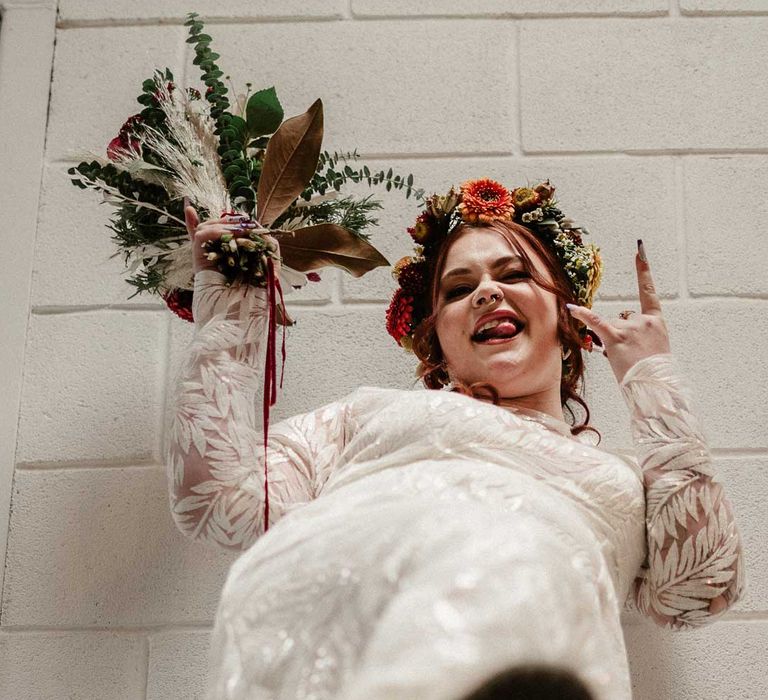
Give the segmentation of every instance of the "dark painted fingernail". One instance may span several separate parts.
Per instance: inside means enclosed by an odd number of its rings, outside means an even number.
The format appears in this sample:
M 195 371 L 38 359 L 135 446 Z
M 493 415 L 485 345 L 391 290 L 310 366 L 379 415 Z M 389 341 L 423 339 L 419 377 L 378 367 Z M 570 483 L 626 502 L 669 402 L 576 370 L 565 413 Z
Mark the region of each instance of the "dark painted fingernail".
M 637 243 L 639 255 L 640 259 L 644 262 L 647 262 L 647 258 L 645 253 L 644 246 L 642 239 L 637 239 Z

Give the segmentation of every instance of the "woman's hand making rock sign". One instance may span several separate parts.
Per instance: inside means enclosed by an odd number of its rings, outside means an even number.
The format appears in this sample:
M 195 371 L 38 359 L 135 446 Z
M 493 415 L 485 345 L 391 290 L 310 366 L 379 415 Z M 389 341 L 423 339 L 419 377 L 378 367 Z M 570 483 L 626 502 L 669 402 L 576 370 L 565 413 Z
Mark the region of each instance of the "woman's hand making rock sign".
M 640 360 L 651 355 L 670 352 L 670 344 L 667 327 L 663 317 L 660 304 L 643 247 L 642 241 L 638 239 L 638 251 L 635 260 L 638 283 L 641 312 L 622 312 L 621 318 L 615 321 L 608 321 L 587 307 L 569 304 L 567 305 L 573 316 L 580 320 L 596 333 L 603 342 L 604 352 L 618 381 L 621 382 L 627 371 Z

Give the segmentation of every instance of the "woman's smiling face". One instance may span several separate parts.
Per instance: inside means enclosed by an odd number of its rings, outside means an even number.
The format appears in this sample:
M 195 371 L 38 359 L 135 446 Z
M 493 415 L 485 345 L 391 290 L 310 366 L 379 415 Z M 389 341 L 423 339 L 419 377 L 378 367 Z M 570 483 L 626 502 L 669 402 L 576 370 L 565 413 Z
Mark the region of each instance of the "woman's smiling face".
M 555 393 L 559 400 L 562 363 L 557 329 L 558 303 L 556 295 L 538 286 L 526 272 L 523 262 L 503 234 L 488 228 L 472 227 L 453 241 L 440 276 L 436 310 L 436 331 L 450 376 L 468 385 L 477 382 L 490 382 L 504 398 L 529 397 L 534 399 Z M 542 260 L 526 241 L 516 237 L 517 243 L 525 250 L 536 269 L 549 283 L 552 279 Z

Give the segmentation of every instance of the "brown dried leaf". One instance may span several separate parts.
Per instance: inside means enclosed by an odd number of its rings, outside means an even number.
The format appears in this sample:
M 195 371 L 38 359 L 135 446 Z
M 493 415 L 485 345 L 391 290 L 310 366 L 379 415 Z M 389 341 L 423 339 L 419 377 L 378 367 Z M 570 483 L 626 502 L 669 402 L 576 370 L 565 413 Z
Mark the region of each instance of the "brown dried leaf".
M 358 278 L 376 267 L 390 265 L 377 249 L 345 228 L 336 224 L 327 223 L 310 226 L 289 231 L 273 230 L 272 235 L 278 240 L 281 256 L 285 265 L 302 272 L 313 270 L 327 266 L 339 267 Z
M 267 146 L 257 194 L 257 219 L 264 226 L 269 227 L 300 194 L 309 183 L 317 168 L 323 135 L 323 116 L 322 101 L 318 98 L 305 113 L 285 120 L 271 137 Z

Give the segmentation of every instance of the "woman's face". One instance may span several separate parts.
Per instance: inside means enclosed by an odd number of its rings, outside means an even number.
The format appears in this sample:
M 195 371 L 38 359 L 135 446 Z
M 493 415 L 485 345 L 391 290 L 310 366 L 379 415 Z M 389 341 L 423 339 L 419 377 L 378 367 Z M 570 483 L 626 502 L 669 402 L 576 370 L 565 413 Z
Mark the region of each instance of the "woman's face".
M 449 249 L 439 283 L 436 330 L 450 376 L 467 384 L 482 381 L 492 383 L 504 398 L 527 397 L 555 391 L 558 398 L 561 376 L 561 351 L 557 333 L 557 296 L 539 287 L 527 274 L 519 257 L 503 235 L 487 228 L 477 227 L 461 235 Z M 553 281 L 537 253 L 523 240 L 517 239 L 546 281 Z M 490 322 L 496 327 L 482 329 Z

